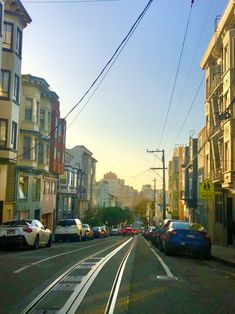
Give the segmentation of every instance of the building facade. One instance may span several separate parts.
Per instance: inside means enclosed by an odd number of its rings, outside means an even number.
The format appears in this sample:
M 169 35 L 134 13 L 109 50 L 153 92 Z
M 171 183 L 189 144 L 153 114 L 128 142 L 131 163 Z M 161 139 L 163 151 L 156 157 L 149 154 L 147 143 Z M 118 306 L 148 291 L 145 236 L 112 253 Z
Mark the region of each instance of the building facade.
M 201 62 L 201 67 L 206 73 L 206 94 L 205 109 L 206 123 L 205 130 L 206 134 L 205 155 L 205 177 L 210 179 L 215 184 L 215 199 L 207 202 L 208 210 L 208 219 L 210 234 L 215 243 L 233 245 L 232 228 L 232 221 L 235 220 L 235 109 L 234 111 L 235 82 L 235 16 L 234 12 L 235 8 L 234 0 L 230 0 L 216 28 L 213 36 L 210 42 Z
M 18 153 L 17 149 L 18 143 L 17 136 L 19 129 L 19 122 L 21 86 L 21 73 L 22 51 L 22 41 L 24 28 L 31 22 L 31 18 L 20 1 L 17 0 L 13 1 L 0 1 L 0 28 L 1 33 L 0 40 L 0 67 L 1 71 L 0 76 L 0 180 L 1 184 L 0 191 L 0 223 L 14 217 L 14 209 L 16 201 L 16 192 L 14 183 L 16 174 L 16 162 L 18 158 Z
M 15 214 L 17 218 L 34 218 L 39 219 L 50 228 L 53 228 L 56 205 L 56 195 L 58 176 L 63 170 L 64 158 L 65 136 L 65 125 L 63 121 L 58 127 L 59 120 L 52 115 L 55 103 L 59 106 L 59 98 L 56 93 L 51 91 L 48 83 L 42 78 L 30 75 L 22 75 L 22 87 L 20 113 L 18 147 L 19 157 L 17 163 L 16 183 L 17 195 Z M 58 155 L 56 138 L 58 140 L 60 136 L 61 150 Z M 59 164 L 59 167 L 52 167 Z

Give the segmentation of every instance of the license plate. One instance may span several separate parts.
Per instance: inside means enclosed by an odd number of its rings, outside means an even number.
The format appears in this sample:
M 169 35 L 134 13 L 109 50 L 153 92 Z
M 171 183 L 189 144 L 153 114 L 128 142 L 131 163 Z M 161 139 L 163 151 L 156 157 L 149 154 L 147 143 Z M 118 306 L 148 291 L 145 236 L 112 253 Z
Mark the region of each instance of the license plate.
M 184 246 L 185 246 L 185 242 L 181 242 L 180 244 Z
M 7 230 L 7 234 L 10 235 L 11 235 L 15 234 L 15 230 Z
M 188 233 L 187 238 L 195 238 L 195 235 L 189 234 Z

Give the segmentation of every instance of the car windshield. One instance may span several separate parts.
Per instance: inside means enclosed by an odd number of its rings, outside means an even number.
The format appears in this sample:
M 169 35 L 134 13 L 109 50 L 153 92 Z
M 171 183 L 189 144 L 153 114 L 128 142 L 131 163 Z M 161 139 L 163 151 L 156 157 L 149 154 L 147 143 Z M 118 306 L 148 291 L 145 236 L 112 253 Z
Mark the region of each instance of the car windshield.
M 71 219 L 72 220 L 62 220 L 57 223 L 57 226 L 59 226 L 63 227 L 76 225 L 76 221 Z
M 96 231 L 100 230 L 100 227 L 93 227 L 93 230 Z
M 83 224 L 84 229 L 85 228 L 89 228 L 89 225 L 87 224 Z

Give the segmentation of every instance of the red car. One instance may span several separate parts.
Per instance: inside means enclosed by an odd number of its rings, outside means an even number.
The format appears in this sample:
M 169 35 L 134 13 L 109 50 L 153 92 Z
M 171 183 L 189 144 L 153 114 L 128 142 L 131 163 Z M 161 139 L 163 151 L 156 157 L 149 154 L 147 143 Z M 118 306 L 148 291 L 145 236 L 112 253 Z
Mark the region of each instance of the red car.
M 129 235 L 133 236 L 137 234 L 138 234 L 138 230 L 135 229 L 131 227 L 125 227 L 125 228 L 121 230 L 121 234 L 124 236 L 128 236 Z

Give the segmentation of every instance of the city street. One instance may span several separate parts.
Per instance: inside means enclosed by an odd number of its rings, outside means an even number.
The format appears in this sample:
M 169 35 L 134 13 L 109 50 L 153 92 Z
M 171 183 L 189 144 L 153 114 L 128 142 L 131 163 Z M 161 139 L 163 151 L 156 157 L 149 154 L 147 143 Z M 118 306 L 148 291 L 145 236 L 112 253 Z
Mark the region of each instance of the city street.
M 166 256 L 153 247 L 140 235 L 133 237 L 122 237 L 118 236 L 77 243 L 61 243 L 55 244 L 50 248 L 42 248 L 37 251 L 33 251 L 25 249 L 1 251 L 0 258 L 1 276 L 0 280 L 1 286 L 0 295 L 1 313 L 114 313 L 173 313 L 225 313 L 235 313 L 234 297 L 235 293 L 235 269 L 231 267 L 209 260 L 187 256 Z

